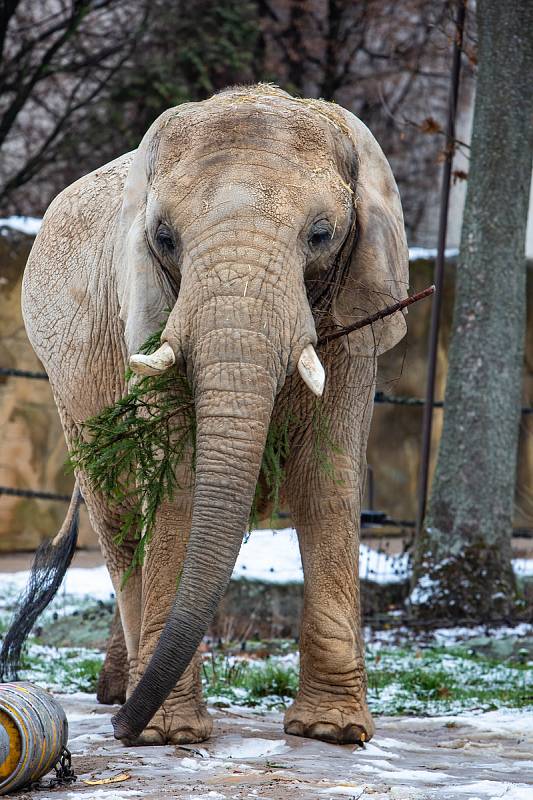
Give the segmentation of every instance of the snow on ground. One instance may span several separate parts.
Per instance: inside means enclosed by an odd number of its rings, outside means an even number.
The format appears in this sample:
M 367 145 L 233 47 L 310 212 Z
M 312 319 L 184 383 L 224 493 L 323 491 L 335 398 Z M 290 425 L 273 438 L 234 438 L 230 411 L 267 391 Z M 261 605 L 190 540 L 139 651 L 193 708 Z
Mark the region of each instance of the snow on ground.
M 252 737 L 243 740 L 242 736 L 227 737 L 223 746 L 215 749 L 214 757 L 228 759 L 244 759 L 242 758 L 255 759 L 282 753 L 289 749 L 284 739 L 279 740 L 275 740 Z
M 291 528 L 277 530 L 255 530 L 242 545 L 233 574 L 234 579 L 242 578 L 270 583 L 300 583 L 304 580 L 296 532 Z M 360 549 L 360 574 L 361 578 L 384 584 L 405 581 L 409 575 L 409 562 L 407 554 L 392 556 L 361 544 Z M 73 567 L 69 569 L 62 586 L 61 592 L 66 595 L 79 596 L 89 595 L 95 599 L 105 600 L 110 598 L 114 591 L 106 567 L 102 566 L 93 568 L 83 568 Z M 21 591 L 26 584 L 29 575 L 28 570 L 4 575 L 6 588 L 10 585 L 13 591 Z M 514 563 L 517 574 L 524 575 L 533 575 L 533 559 L 515 559 Z
M 515 735 L 519 738 L 527 738 L 533 740 L 533 712 L 525 710 L 521 712 L 514 709 L 499 709 L 478 714 L 463 714 L 459 716 L 448 716 L 440 718 L 449 725 L 454 724 L 458 725 L 466 724 L 480 730 L 490 730 L 502 732 L 511 736 Z M 533 749 L 530 755 L 529 767 L 533 762 Z
M 69 720 L 69 743 L 78 780 L 74 786 L 39 793 L 41 800 L 126 800 L 130 797 L 190 800 L 235 800 L 259 798 L 266 800 L 333 800 L 342 796 L 356 800 L 487 800 L 529 800 L 533 795 L 531 760 L 533 741 L 532 721 L 520 712 L 468 715 L 455 718 L 378 718 L 375 738 L 363 748 L 350 745 L 340 747 L 284 734 L 280 713 L 258 713 L 249 709 L 210 709 L 215 722 L 212 738 L 198 745 L 145 747 L 125 747 L 113 739 L 110 718 L 117 708 L 97 706 L 92 695 L 60 696 Z M 84 782 L 120 776 L 128 776 L 120 783 L 97 787 Z
M 436 628 L 431 631 L 431 634 L 437 644 L 444 645 L 455 644 L 459 642 L 464 642 L 470 639 L 486 636 L 489 630 L 491 637 L 500 639 L 508 637 L 515 637 L 518 639 L 533 635 L 533 625 L 529 623 L 520 623 L 513 626 L 500 626 L 494 627 L 481 625 L 468 627 L 462 626 L 458 626 L 447 628 Z
M 233 574 L 233 578 L 243 578 L 271 583 L 300 583 L 304 580 L 296 532 L 290 528 L 278 530 L 255 530 L 243 544 Z M 404 580 L 408 573 L 408 560 L 406 555 L 390 556 L 362 544 L 360 550 L 360 570 L 361 576 L 380 583 L 388 583 Z M 64 594 L 76 596 L 89 595 L 96 599 L 108 600 L 114 590 L 105 565 L 93 568 L 84 568 L 72 567 L 68 571 L 61 589 Z M 19 591 L 25 586 L 29 575 L 28 570 L 4 575 L 5 582 Z
M 529 576 L 533 576 L 533 559 L 522 558 L 518 558 L 513 560 L 513 565 L 515 573 L 520 576 L 524 577 Z

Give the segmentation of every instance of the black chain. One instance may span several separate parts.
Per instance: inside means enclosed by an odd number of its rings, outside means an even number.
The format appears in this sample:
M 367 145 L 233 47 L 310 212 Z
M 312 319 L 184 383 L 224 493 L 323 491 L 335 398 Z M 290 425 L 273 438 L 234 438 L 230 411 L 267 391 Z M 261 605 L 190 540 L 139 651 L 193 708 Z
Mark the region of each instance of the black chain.
M 40 780 L 32 783 L 28 788 L 33 791 L 37 790 L 52 789 L 61 786 L 69 785 L 77 780 L 74 770 L 71 763 L 71 754 L 67 747 L 63 747 L 59 760 L 54 765 L 55 776 L 45 782 Z

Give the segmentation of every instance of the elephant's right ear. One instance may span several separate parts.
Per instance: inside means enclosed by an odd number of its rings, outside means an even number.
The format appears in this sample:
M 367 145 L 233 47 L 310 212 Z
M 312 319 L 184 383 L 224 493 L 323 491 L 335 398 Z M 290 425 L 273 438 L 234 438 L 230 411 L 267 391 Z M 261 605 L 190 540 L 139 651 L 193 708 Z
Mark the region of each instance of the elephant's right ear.
M 146 232 L 146 215 L 149 187 L 156 158 L 158 134 L 165 120 L 165 113 L 150 128 L 143 138 L 138 149 L 134 151 L 124 187 L 122 206 L 119 221 L 118 240 L 114 258 L 121 318 L 123 322 L 128 356 L 137 352 L 146 339 L 164 325 L 169 310 L 173 307 L 176 298 L 163 278 L 148 244 Z
M 348 152 L 344 156 L 350 160 L 351 187 L 354 194 L 355 222 L 356 228 L 351 251 L 348 255 L 343 283 L 332 303 L 332 315 L 338 325 L 347 326 L 395 302 L 406 298 L 409 280 L 408 269 L 408 251 L 399 193 L 389 164 L 373 135 L 361 121 L 348 111 L 335 107 L 337 114 L 342 113 L 343 130 L 348 139 Z M 402 311 L 342 338 L 344 345 L 351 354 L 369 356 L 378 355 L 391 348 L 406 334 L 406 323 Z

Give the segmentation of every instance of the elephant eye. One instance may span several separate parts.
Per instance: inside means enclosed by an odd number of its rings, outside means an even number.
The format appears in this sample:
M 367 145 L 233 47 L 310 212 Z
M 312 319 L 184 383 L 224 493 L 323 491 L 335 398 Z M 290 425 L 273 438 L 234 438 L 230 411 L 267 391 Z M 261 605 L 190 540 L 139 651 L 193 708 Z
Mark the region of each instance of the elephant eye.
M 324 220 L 313 224 L 308 237 L 308 242 L 311 247 L 316 248 L 325 244 L 332 239 L 334 232 L 327 221 Z
M 158 245 L 163 249 L 169 251 L 173 251 L 175 247 L 175 243 L 174 238 L 169 228 L 165 225 L 161 224 L 158 228 L 156 234 L 156 240 Z

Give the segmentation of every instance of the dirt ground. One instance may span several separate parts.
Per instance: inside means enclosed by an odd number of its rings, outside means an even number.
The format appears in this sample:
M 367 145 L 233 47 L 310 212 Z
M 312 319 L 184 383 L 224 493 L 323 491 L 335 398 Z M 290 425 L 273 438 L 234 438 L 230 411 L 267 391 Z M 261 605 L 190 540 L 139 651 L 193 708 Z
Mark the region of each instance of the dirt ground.
M 336 746 L 283 734 L 280 713 L 258 713 L 238 707 L 222 710 L 212 709 L 216 723 L 213 737 L 202 745 L 126 748 L 113 739 L 110 718 L 115 708 L 98 705 L 92 695 L 77 694 L 58 697 L 68 714 L 70 729 L 69 744 L 78 781 L 70 787 L 16 796 L 21 800 L 46 800 L 105 799 L 112 800 L 178 798 L 185 800 L 240 800 L 244 798 L 307 800 L 343 796 L 357 800 L 403 800 L 433 798 L 440 800 L 468 800 L 503 797 L 507 800 L 525 800 L 533 797 L 533 727 L 531 718 L 523 714 L 496 712 L 475 716 L 426 718 L 380 717 L 376 737 L 363 749 L 350 746 Z M 84 782 L 121 776 L 126 778 L 117 783 L 89 784 Z

